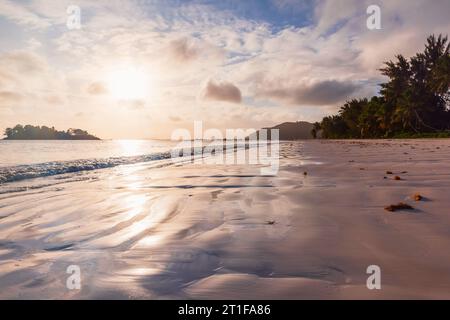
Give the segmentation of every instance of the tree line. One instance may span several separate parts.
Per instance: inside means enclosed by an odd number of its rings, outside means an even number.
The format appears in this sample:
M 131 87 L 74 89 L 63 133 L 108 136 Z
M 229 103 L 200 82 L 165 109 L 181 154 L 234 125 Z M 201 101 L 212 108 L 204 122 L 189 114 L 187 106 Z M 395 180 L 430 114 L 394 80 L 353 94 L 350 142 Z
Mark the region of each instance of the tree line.
M 6 128 L 4 133 L 5 137 L 5 140 L 98 140 L 100 139 L 88 133 L 89 132 L 79 129 L 69 129 L 66 131 L 57 131 L 54 127 L 50 128 L 46 126 L 37 126 L 27 125 L 23 126 L 19 124 L 12 128 Z
M 319 132 L 322 138 L 336 139 L 357 138 L 376 138 L 434 136 L 450 137 L 450 59 L 448 37 L 431 35 L 427 39 L 424 51 L 408 59 L 401 55 L 397 55 L 394 61 L 385 62 L 380 70 L 381 74 L 388 77 L 388 82 L 381 84 L 380 96 L 375 96 L 370 99 L 352 99 L 340 107 L 338 114 L 326 117 L 320 122 L 315 123 L 311 134 L 316 137 Z

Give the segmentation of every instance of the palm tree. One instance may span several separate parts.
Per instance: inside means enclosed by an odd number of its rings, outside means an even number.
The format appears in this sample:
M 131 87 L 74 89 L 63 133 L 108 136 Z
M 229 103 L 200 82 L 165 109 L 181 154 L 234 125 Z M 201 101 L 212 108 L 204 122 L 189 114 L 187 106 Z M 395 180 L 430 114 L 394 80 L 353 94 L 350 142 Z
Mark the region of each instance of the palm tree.
M 380 97 L 373 97 L 370 101 L 366 99 L 354 99 L 347 102 L 340 108 L 338 115 L 325 117 L 320 124 L 323 138 L 356 138 L 389 137 L 401 133 L 411 133 L 434 132 L 450 129 L 450 45 L 448 41 L 448 37 L 431 35 L 427 40 L 424 51 L 408 59 L 401 55 L 397 55 L 395 60 L 386 62 L 384 67 L 380 69 L 381 73 L 389 78 L 386 83 L 381 84 Z
M 314 139 L 318 138 L 317 137 L 318 132 L 321 130 L 321 126 L 319 122 L 315 122 L 313 125 L 313 130 L 312 128 L 311 133 Z

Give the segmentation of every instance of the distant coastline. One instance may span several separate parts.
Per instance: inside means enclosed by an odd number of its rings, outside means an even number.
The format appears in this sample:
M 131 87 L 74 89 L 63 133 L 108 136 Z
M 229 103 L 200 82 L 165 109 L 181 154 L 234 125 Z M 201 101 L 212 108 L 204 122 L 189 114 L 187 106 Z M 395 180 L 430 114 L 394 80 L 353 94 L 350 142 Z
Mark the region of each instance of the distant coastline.
M 38 126 L 26 125 L 24 126 L 19 124 L 14 127 L 5 129 L 4 135 L 7 136 L 2 140 L 102 140 L 95 136 L 90 134 L 86 131 L 81 129 L 77 129 L 71 128 L 66 131 L 57 131 L 54 127 L 50 128 L 46 126 Z

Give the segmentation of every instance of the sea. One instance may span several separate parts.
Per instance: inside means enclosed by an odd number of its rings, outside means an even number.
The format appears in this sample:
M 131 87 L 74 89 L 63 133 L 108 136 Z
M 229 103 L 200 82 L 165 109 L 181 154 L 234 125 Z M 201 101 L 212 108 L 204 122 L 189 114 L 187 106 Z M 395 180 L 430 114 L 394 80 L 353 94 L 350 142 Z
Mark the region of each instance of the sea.
M 171 150 L 177 146 L 178 142 L 167 140 L 104 140 L 98 141 L 38 140 L 0 140 L 0 184 L 33 178 L 113 167 L 120 165 L 124 165 L 168 159 L 171 157 Z

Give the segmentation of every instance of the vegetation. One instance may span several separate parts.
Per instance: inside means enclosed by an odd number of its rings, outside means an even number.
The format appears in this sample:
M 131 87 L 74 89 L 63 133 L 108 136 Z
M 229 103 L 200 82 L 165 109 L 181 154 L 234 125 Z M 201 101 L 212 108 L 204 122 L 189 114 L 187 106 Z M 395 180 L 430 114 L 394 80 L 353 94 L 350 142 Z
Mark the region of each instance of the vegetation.
M 19 124 L 12 128 L 7 128 L 4 133 L 5 137 L 4 140 L 101 140 L 85 131 L 80 129 L 70 129 L 66 131 L 58 131 L 54 128 L 27 125 L 23 126 Z
M 322 138 L 340 139 L 351 138 L 394 138 L 433 137 L 448 137 L 450 133 L 450 58 L 448 37 L 431 35 L 427 40 L 424 52 L 417 54 L 408 60 L 401 55 L 397 55 L 395 61 L 386 62 L 384 67 L 380 69 L 381 73 L 389 78 L 388 82 L 381 85 L 380 95 L 367 99 L 354 99 L 346 102 L 340 109 L 337 115 L 325 117 L 320 123 L 316 123 L 311 133 L 315 137 L 320 130 Z

